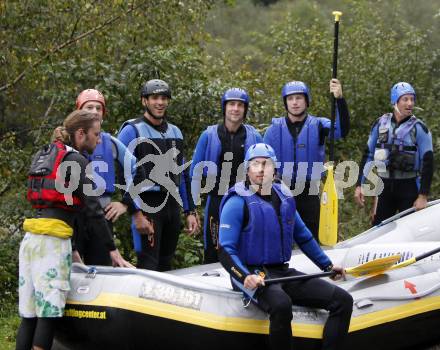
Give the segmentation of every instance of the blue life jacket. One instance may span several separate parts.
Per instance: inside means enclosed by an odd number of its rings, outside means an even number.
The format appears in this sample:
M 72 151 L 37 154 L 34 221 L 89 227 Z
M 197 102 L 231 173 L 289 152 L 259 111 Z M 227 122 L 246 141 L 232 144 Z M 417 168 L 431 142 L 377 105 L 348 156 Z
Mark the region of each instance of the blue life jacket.
M 378 161 L 384 161 L 387 168 L 394 168 L 391 170 L 396 170 L 404 172 L 409 172 L 418 171 L 420 167 L 420 161 L 418 157 L 417 147 L 415 133 L 415 126 L 419 120 L 415 116 L 411 116 L 407 121 L 403 123 L 396 129 L 396 124 L 392 125 L 392 113 L 387 113 L 380 118 L 378 126 L 378 141 L 376 145 L 374 158 Z
M 307 163 L 307 170 L 301 166 L 293 166 L 292 179 L 300 178 L 299 179 L 308 181 L 321 179 L 321 174 L 324 167 L 320 166 L 313 169 L 313 163 L 323 163 L 325 159 L 325 145 L 320 145 L 319 128 L 319 117 L 308 115 L 302 128 L 296 140 L 295 144 L 286 122 L 285 117 L 275 118 L 272 119 L 272 126 L 275 130 L 276 137 L 275 142 L 270 145 L 274 148 L 278 161 L 282 163 L 279 171 L 281 175 L 283 174 L 285 163 L 289 162 L 297 164 L 300 163 Z M 291 163 L 288 167 L 292 167 Z
M 214 162 L 217 166 L 217 173 L 214 174 L 208 173 L 208 170 L 213 170 L 206 167 L 203 170 L 203 176 L 216 176 L 220 170 L 220 157 L 222 149 L 221 141 L 218 135 L 218 125 L 212 125 L 207 127 L 207 137 L 208 137 L 206 150 L 205 151 L 205 161 L 209 161 Z M 257 143 L 257 139 L 256 136 L 257 132 L 253 126 L 247 124 L 243 124 L 245 128 L 246 132 L 246 136 L 244 148 L 244 154 L 246 153 L 249 147 Z
M 230 189 L 223 199 L 220 208 L 220 213 L 227 199 L 234 195 L 240 195 L 245 200 L 249 215 L 248 224 L 242 229 L 238 249 L 238 257 L 245 265 L 257 265 L 280 264 L 290 260 L 294 241 L 293 238 L 296 208 L 294 197 L 284 194 L 281 189 L 281 184 L 274 183 L 273 187 L 281 202 L 280 209 L 280 219 L 273 205 L 266 201 L 245 187 L 244 183 L 240 182 Z
M 133 126 L 135 130 L 137 138 L 150 140 L 152 142 L 143 142 L 138 144 L 133 152 L 138 161 L 141 162 L 143 158 L 153 155 L 165 155 L 170 149 L 175 148 L 178 152 L 173 153 L 173 159 L 169 159 L 168 169 L 170 170 L 167 174 L 178 188 L 181 182 L 182 173 L 176 174 L 170 171 L 175 167 L 176 163 L 179 166 L 183 164 L 183 136 L 180 129 L 176 126 L 167 122 L 167 130 L 164 132 L 160 132 L 146 122 L 142 116 L 140 118 L 128 120 L 121 126 L 120 131 L 128 124 Z M 155 165 L 150 161 L 146 161 L 143 165 L 146 176 L 147 179 L 151 179 L 150 174 Z M 149 190 L 154 191 L 167 191 L 167 189 L 159 185 L 155 185 Z
M 95 180 L 97 175 L 103 178 L 105 182 L 105 192 L 111 194 L 115 192 L 115 173 L 113 149 L 113 143 L 111 139 L 111 135 L 106 132 L 101 132 L 100 135 L 101 139 L 101 143 L 97 145 L 92 155 L 89 156 L 89 161 L 94 162 L 101 161 L 107 163 L 107 171 L 99 170 L 103 168 L 97 164 L 93 166 Z M 101 189 L 103 185 L 101 181 L 97 180 L 94 187 Z

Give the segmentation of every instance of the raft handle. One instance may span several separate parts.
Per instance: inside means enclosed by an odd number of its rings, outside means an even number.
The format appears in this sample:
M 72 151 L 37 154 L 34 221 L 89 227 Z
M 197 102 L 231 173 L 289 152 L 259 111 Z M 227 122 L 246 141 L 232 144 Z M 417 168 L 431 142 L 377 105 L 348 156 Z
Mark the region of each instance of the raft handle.
M 90 267 L 87 271 L 85 278 L 94 279 L 97 273 L 97 268 L 95 266 L 91 266 L 93 267 Z
M 374 303 L 369 299 L 362 299 L 360 300 L 355 302 L 357 308 L 362 309 L 374 305 Z
M 220 272 L 216 271 L 209 271 L 211 272 L 206 272 L 201 275 L 204 276 L 210 276 L 219 277 L 221 276 Z

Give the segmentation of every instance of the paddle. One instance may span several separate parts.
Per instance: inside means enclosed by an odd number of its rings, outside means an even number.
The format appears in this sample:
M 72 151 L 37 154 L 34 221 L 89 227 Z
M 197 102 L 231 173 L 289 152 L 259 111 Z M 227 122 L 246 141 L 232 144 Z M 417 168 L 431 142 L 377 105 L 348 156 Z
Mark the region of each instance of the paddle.
M 333 163 L 334 159 L 334 132 L 336 108 L 334 95 L 331 93 L 331 125 L 330 132 L 329 161 L 333 164 L 327 167 L 327 176 L 321 197 L 319 228 L 319 240 L 321 244 L 329 246 L 336 244 L 337 240 L 338 212 L 338 197 L 334 177 Z M 331 13 L 335 16 L 334 33 L 333 66 L 332 78 L 337 78 L 338 43 L 339 27 L 339 20 L 343 13 L 338 11 L 334 11 Z
M 394 264 L 400 260 L 401 256 L 402 255 L 398 254 L 382 258 L 377 259 L 349 268 L 345 269 L 345 273 L 351 275 L 355 277 L 359 277 L 370 276 L 380 274 L 391 268 Z M 266 285 L 277 283 L 305 280 L 315 278 L 332 276 L 336 275 L 335 271 L 330 271 L 326 272 L 319 273 L 285 277 L 268 279 L 264 280 Z
M 425 253 L 421 254 L 417 256 L 406 260 L 398 264 L 394 265 L 389 268 L 389 270 L 397 269 L 400 268 L 405 267 L 423 259 L 439 252 L 440 252 L 440 247 L 438 247 L 434 249 Z

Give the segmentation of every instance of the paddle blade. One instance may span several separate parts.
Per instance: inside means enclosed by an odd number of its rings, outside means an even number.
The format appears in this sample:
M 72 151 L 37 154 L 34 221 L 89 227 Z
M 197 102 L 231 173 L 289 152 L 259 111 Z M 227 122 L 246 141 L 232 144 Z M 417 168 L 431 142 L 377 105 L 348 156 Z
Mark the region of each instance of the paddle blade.
M 394 255 L 382 258 L 376 259 L 360 265 L 346 269 L 346 273 L 351 275 L 355 277 L 359 277 L 375 275 L 380 274 L 388 270 L 396 263 L 401 259 L 401 255 L 399 254 Z
M 321 196 L 319 230 L 319 240 L 322 245 L 331 246 L 335 245 L 337 242 L 338 218 L 338 197 L 334 179 L 333 166 L 329 166 L 326 179 Z

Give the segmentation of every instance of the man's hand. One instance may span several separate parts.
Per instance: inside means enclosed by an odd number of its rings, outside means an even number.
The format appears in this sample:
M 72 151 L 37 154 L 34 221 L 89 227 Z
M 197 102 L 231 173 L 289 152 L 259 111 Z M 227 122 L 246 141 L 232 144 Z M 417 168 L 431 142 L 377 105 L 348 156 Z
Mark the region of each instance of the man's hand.
M 108 204 L 104 210 L 106 214 L 105 216 L 106 220 L 108 220 L 114 222 L 118 219 L 120 215 L 124 214 L 127 210 L 127 206 L 124 204 L 120 202 L 112 202 Z
M 110 251 L 110 256 L 112 261 L 112 265 L 115 267 L 119 267 L 136 268 L 132 264 L 126 261 L 121 255 L 118 249 L 114 249 L 116 250 Z
M 334 78 L 330 80 L 330 93 L 332 93 L 336 99 L 341 98 L 342 98 L 343 95 L 342 90 L 342 86 L 339 80 Z
M 194 235 L 198 232 L 200 225 L 199 221 L 198 216 L 197 214 L 189 214 L 186 218 L 187 227 L 185 228 L 185 232 L 189 235 Z
M 154 225 L 152 221 L 151 221 L 139 210 L 133 214 L 134 219 L 134 223 L 137 231 L 141 234 L 153 235 L 154 233 Z
M 356 202 L 360 207 L 364 207 L 365 203 L 365 198 L 363 192 L 362 194 L 362 190 L 361 186 L 357 186 L 355 190 L 354 197 Z
M 85 264 L 83 263 L 85 262 L 83 262 L 79 253 L 78 250 L 73 250 L 72 253 L 72 262 L 77 263 Z
M 262 276 L 253 274 L 251 274 L 247 276 L 244 281 L 244 287 L 247 289 L 253 290 L 259 287 L 260 286 L 265 286 L 264 279 Z
M 331 279 L 336 281 L 337 280 L 341 279 L 341 278 L 345 280 L 346 276 L 345 269 L 340 266 L 333 266 L 332 269 L 336 274 L 335 275 L 330 277 Z
M 419 194 L 416 200 L 413 204 L 413 206 L 416 210 L 420 210 L 426 208 L 427 204 L 427 196 L 422 194 Z

